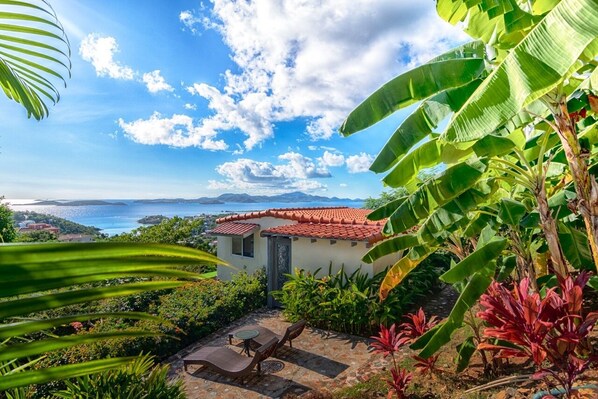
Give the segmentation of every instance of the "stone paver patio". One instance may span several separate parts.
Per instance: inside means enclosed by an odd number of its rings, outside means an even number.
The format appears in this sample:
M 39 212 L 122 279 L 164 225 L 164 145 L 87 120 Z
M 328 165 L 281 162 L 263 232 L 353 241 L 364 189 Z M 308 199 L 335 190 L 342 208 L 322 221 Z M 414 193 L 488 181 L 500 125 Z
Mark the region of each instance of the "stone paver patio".
M 368 339 L 344 334 L 339 334 L 307 327 L 301 336 L 293 341 L 293 348 L 286 346 L 278 350 L 276 355 L 263 362 L 263 372 L 259 375 L 254 373 L 249 377 L 233 379 L 218 374 L 200 366 L 188 366 L 188 372 L 184 372 L 182 358 L 192 352 L 205 345 L 218 346 L 228 345 L 228 333 L 243 325 L 258 324 L 268 328 L 280 334 L 291 324 L 284 321 L 280 312 L 276 310 L 263 309 L 247 316 L 188 347 L 168 360 L 171 366 L 171 373 L 183 379 L 186 391 L 189 399 L 210 398 L 227 399 L 280 398 L 298 396 L 312 389 L 331 390 L 347 384 L 351 385 L 364 378 L 363 368 L 370 373 L 385 367 L 387 363 L 378 355 L 374 355 L 368 352 Z M 240 352 L 241 344 L 231 346 Z

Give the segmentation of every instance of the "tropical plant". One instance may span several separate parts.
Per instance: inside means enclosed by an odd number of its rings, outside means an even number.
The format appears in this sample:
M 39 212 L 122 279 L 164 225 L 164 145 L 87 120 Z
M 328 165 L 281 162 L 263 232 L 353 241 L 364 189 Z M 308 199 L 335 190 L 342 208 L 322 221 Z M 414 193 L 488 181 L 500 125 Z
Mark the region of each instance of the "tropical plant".
M 586 170 L 596 162 L 591 148 L 596 142 L 595 113 L 598 103 L 595 96 L 596 78 L 594 55 L 598 50 L 598 5 L 591 0 L 470 2 L 465 0 L 437 0 L 437 9 L 440 16 L 455 24 L 459 23 L 474 40 L 456 48 L 387 82 L 352 111 L 340 129 L 346 136 L 365 129 L 399 109 L 418 102 L 419 106 L 396 129 L 371 166 L 376 173 L 390 171 L 383 181 L 390 187 L 407 187 L 411 193 L 376 210 L 370 215 L 374 220 L 388 218 L 383 232 L 392 237 L 375 247 L 364 257 L 364 261 L 372 261 L 391 252 L 407 250 L 406 255 L 390 269 L 380 290 L 382 299 L 437 248 L 464 240 L 473 240 L 476 250 L 444 276 L 444 280 L 460 287 L 461 295 L 448 320 L 415 344 L 428 357 L 449 340 L 452 332 L 462 326 L 467 313 L 493 279 L 515 265 L 519 279 L 529 276 L 535 284 L 536 265 L 543 264 L 565 276 L 571 266 L 588 267 L 584 254 L 595 257 L 589 266 L 595 269 L 596 255 L 594 209 L 598 209 L 598 192 L 592 197 L 592 183 Z M 443 166 L 444 170 L 431 180 L 419 185 L 416 176 L 422 169 Z M 484 222 L 492 222 L 496 238 L 481 245 L 478 235 Z M 442 133 L 435 132 L 441 122 L 451 117 Z M 590 250 L 584 252 L 584 236 L 589 238 Z M 585 227 L 585 233 L 579 230 L 577 215 Z M 563 247 L 564 241 L 581 245 Z M 561 219 L 573 227 L 568 231 Z M 515 262 L 505 262 L 513 254 Z
M 480 301 L 483 310 L 478 313 L 478 317 L 485 321 L 488 326 L 483 333 L 486 340 L 479 345 L 483 349 L 495 351 L 498 358 L 520 357 L 533 362 L 538 371 L 535 378 L 551 378 L 561 386 L 569 398 L 575 381 L 583 372 L 598 361 L 598 355 L 589 339 L 589 335 L 598 320 L 598 312 L 582 314 L 583 290 L 589 278 L 589 274 L 582 272 L 574 279 L 570 276 L 563 278 L 559 276 L 559 286 L 547 290 L 543 296 L 537 292 L 531 292 L 529 279 L 524 279 L 511 291 L 497 282 L 493 282 Z
M 406 315 L 407 321 L 399 325 L 397 331 L 397 325 L 393 324 L 388 328 L 381 324 L 378 335 L 370 337 L 374 340 L 371 344 L 374 353 L 382 354 L 385 358 L 391 356 L 392 360 L 391 377 L 387 382 L 391 389 L 388 394 L 389 399 L 395 394 L 399 399 L 406 397 L 406 390 L 413 375 L 403 368 L 397 362 L 396 355 L 404 346 L 409 344 L 435 326 L 437 317 L 433 316 L 428 321 L 422 307 L 415 313 Z M 416 362 L 415 366 L 420 372 L 424 373 L 436 370 L 435 365 L 438 356 L 433 356 L 429 358 L 422 358 L 418 356 L 412 356 Z
M 71 381 L 65 381 L 67 388 L 53 394 L 54 397 L 68 399 L 72 398 L 85 399 L 99 398 L 114 399 L 120 398 L 141 399 L 182 399 L 186 397 L 181 381 L 169 382 L 167 374 L 169 365 L 159 365 L 154 367 L 152 357 L 145 355 L 137 358 L 132 362 L 118 369 L 106 371 L 93 375 L 81 377 Z
M 61 98 L 53 80 L 57 80 L 66 85 L 66 77 L 70 77 L 70 45 L 63 28 L 50 4 L 44 0 L 27 1 L 3 1 L 0 7 L 1 30 L 0 41 L 0 84 L 6 96 L 22 105 L 27 111 L 28 116 L 40 120 L 48 115 L 48 108 L 46 104 L 48 100 L 54 104 Z
M 13 214 L 9 207 L 4 203 L 2 203 L 3 197 L 0 197 L 0 243 L 9 243 L 13 241 L 17 236 L 17 232 L 14 226 Z
M 447 258 L 437 255 L 407 278 L 404 285 L 396 289 L 383 301 L 379 301 L 377 291 L 386 272 L 381 272 L 372 278 L 358 270 L 348 276 L 343 267 L 338 273 L 318 276 L 319 270 L 313 274 L 300 270 L 288 276 L 288 280 L 280 291 L 272 293 L 283 305 L 285 316 L 292 321 L 304 319 L 314 326 L 352 334 L 369 335 L 381 324 L 389 325 L 401 320 L 404 313 L 408 311 L 420 300 L 436 290 L 438 286 L 438 276 L 448 265 Z
M 0 320 L 5 324 L 0 324 L 0 362 L 15 362 L 19 365 L 34 361 L 49 352 L 81 344 L 116 338 L 150 336 L 160 334 L 152 331 L 118 331 L 79 335 L 52 336 L 32 341 L 19 338 L 71 323 L 112 317 L 156 321 L 161 319 L 144 313 L 134 312 L 87 313 L 51 318 L 21 318 L 69 305 L 84 303 L 101 299 L 131 295 L 147 291 L 172 288 L 185 284 L 185 280 L 177 281 L 164 278 L 191 279 L 201 278 L 197 274 L 175 269 L 178 266 L 204 262 L 221 263 L 216 257 L 190 248 L 164 245 L 142 245 L 115 243 L 92 243 L 88 244 L 62 244 L 0 245 Z M 112 358 L 37 370 L 12 370 L 0 378 L 0 391 L 16 387 L 85 375 L 120 366 L 129 362 L 132 358 Z M 128 283 L 126 277 L 142 278 Z M 108 286 L 101 283 L 108 279 L 112 282 Z M 154 281 L 151 277 L 159 277 Z

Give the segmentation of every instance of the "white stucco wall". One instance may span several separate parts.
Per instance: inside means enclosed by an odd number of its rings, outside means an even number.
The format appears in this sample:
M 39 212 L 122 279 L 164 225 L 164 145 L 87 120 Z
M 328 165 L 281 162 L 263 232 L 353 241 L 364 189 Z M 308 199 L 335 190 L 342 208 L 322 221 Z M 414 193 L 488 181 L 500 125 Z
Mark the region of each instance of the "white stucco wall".
M 374 264 L 368 264 L 361 261 L 362 256 L 369 250 L 364 242 L 358 242 L 355 246 L 351 246 L 351 241 L 337 240 L 332 246 L 329 239 L 318 239 L 313 244 L 310 238 L 300 238 L 291 242 L 291 265 L 293 272 L 297 268 L 313 272 L 321 267 L 320 275 L 327 274 L 330 263 L 332 262 L 332 272 L 336 273 L 344 263 L 346 273 L 350 274 L 361 267 L 362 271 L 372 276 L 387 267 L 393 264 L 400 258 L 399 254 L 388 255 L 375 261 Z M 236 267 L 236 269 L 219 265 L 217 269 L 218 278 L 224 280 L 231 280 L 232 274 L 240 270 L 246 270 L 249 274 L 268 265 L 268 256 L 267 237 L 260 237 L 260 231 L 278 226 L 298 223 L 290 220 L 268 217 L 253 219 L 243 220 L 242 223 L 254 223 L 260 225 L 260 230 L 254 233 L 254 258 L 232 254 L 232 238 L 228 236 L 218 236 L 218 257 Z
M 219 279 L 226 280 L 231 280 L 232 274 L 240 270 L 245 270 L 249 273 L 252 273 L 259 269 L 267 266 L 268 259 L 267 244 L 267 238 L 260 235 L 261 230 L 283 225 L 295 224 L 297 222 L 289 220 L 269 217 L 250 219 L 241 221 L 238 223 L 252 223 L 260 225 L 260 230 L 254 233 L 254 257 L 252 258 L 232 254 L 232 237 L 226 236 L 217 236 L 217 256 L 221 259 L 236 267 L 236 269 L 219 265 L 217 269 L 217 275 Z

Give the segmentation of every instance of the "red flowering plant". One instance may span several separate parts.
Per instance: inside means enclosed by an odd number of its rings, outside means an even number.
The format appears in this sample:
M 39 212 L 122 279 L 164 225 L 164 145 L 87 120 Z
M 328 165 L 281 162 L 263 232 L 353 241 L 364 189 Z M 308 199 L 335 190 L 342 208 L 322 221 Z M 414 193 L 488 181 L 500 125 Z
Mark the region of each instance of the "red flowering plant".
M 598 320 L 598 312 L 592 312 L 586 315 L 582 313 L 583 290 L 589 278 L 589 274 L 583 271 L 575 279 L 570 276 L 565 278 L 559 277 L 559 286 L 547 290 L 544 296 L 537 292 L 531 292 L 529 279 L 524 279 L 510 291 L 503 285 L 493 282 L 480 301 L 483 310 L 478 313 L 478 317 L 485 321 L 488 326 L 483 332 L 484 340 L 477 348 L 496 351 L 498 358 L 510 358 L 517 357 L 531 360 L 537 368 L 536 378 L 545 378 L 552 377 L 564 390 L 568 398 L 575 380 L 589 367 L 598 361 L 598 357 L 589 341 L 589 334 Z M 509 344 L 497 344 L 501 341 Z
M 416 313 L 406 315 L 408 321 L 399 325 L 397 330 L 397 324 L 392 324 L 390 329 L 381 324 L 379 335 L 370 337 L 375 341 L 371 344 L 374 353 L 381 353 L 385 357 L 391 356 L 393 361 L 393 367 L 391 370 L 391 379 L 386 382 L 391 388 L 388 394 L 388 399 L 396 394 L 397 398 L 402 399 L 406 397 L 405 392 L 409 383 L 414 376 L 406 370 L 398 365 L 395 355 L 402 347 L 410 344 L 438 323 L 435 316 L 427 320 L 422 308 Z M 412 356 L 416 361 L 415 367 L 422 372 L 426 372 L 435 370 L 435 364 L 437 356 L 425 359 L 416 356 Z

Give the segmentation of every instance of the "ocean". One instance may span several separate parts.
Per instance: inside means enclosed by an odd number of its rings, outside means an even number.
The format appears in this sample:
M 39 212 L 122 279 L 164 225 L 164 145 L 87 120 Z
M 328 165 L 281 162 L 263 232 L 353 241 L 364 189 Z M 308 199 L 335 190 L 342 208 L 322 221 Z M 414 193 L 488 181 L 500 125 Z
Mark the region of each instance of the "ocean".
M 272 208 L 321 207 L 341 206 L 362 207 L 363 203 L 358 201 L 314 202 L 290 203 L 275 202 L 261 203 L 237 203 L 215 204 L 180 203 L 143 203 L 132 200 L 105 200 L 109 202 L 121 202 L 127 205 L 95 205 L 73 206 L 39 205 L 25 205 L 35 201 L 22 199 L 14 200 L 7 199 L 5 200 L 14 211 L 31 211 L 48 214 L 67 219 L 80 224 L 98 227 L 104 234 L 113 235 L 128 232 L 141 226 L 137 221 L 145 216 L 156 215 L 163 215 L 169 217 L 178 216 L 182 217 L 189 216 L 196 216 L 204 214 L 217 214 L 247 212 Z

